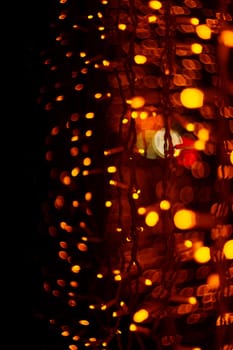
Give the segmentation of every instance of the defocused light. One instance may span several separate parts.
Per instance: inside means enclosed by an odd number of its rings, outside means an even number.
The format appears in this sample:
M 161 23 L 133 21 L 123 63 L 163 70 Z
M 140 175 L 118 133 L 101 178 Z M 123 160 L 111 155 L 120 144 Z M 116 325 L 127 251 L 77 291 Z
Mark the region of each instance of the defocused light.
M 133 316 L 134 323 L 135 322 L 140 323 L 146 320 L 149 316 L 149 314 L 147 310 L 145 309 L 141 309 L 137 311 Z
M 194 17 L 190 19 L 190 23 L 196 26 L 197 25 L 199 24 L 199 19 Z
M 139 64 L 143 64 L 147 61 L 147 57 L 143 55 L 135 55 L 134 58 L 135 63 Z
M 188 123 L 186 126 L 186 130 L 190 132 L 193 132 L 195 129 L 195 125 L 192 123 Z
M 119 24 L 118 25 L 118 29 L 124 31 L 126 28 L 126 24 L 121 23 Z
M 188 301 L 191 305 L 193 305 L 197 304 L 197 300 L 196 297 L 190 297 L 189 296 Z
M 157 20 L 157 16 L 153 15 L 150 15 L 148 18 L 148 22 L 151 23 L 155 23 Z
M 146 215 L 145 219 L 145 223 L 148 225 L 146 226 L 153 227 L 157 224 L 159 220 L 159 216 L 157 212 L 153 211 L 151 211 Z
M 220 285 L 220 279 L 219 274 L 215 274 L 217 273 L 213 274 L 210 274 L 207 279 L 207 282 L 209 289 L 218 289 Z
M 73 265 L 71 268 L 72 272 L 77 273 L 79 273 L 81 269 L 82 268 L 78 265 Z
M 153 1 L 149 1 L 149 6 L 152 10 L 153 9 L 157 10 L 161 8 L 162 6 L 161 2 L 156 0 L 151 0 Z
M 233 163 L 233 149 L 230 154 L 230 161 L 232 165 Z
M 192 52 L 196 54 L 200 54 L 202 52 L 203 48 L 201 44 L 197 43 L 193 43 L 191 46 L 191 48 Z
M 137 330 L 137 326 L 134 324 L 130 324 L 129 329 L 131 331 L 136 331 Z
M 196 224 L 196 216 L 194 212 L 190 210 L 182 209 L 178 211 L 177 211 L 174 216 L 173 218 L 175 226 L 180 229 L 189 229 L 193 228 Z
M 145 101 L 144 97 L 140 96 L 136 96 L 132 98 L 131 103 L 131 107 L 137 109 L 143 107 L 145 103 Z
M 220 35 L 220 42 L 224 45 L 228 47 L 233 47 L 233 31 L 231 30 L 223 30 Z
M 160 203 L 160 208 L 163 210 L 169 210 L 171 206 L 170 202 L 167 200 L 162 200 Z
M 180 99 L 183 106 L 189 108 L 198 108 L 202 107 L 204 98 L 204 94 L 203 93 L 200 89 L 194 88 L 184 88 L 180 94 Z
M 200 151 L 205 149 L 205 141 L 201 140 L 196 140 L 194 143 L 194 147 L 195 149 Z
M 195 27 L 197 35 L 202 39 L 205 40 L 207 40 L 211 38 L 211 30 L 207 25 L 203 24 L 202 24 L 200 25 L 199 25 Z
M 185 240 L 184 243 L 185 247 L 190 248 L 194 245 L 193 244 L 191 240 Z
M 146 212 L 146 208 L 142 207 L 139 207 L 137 211 L 139 215 L 144 215 Z
M 233 259 L 233 239 L 231 240 L 229 240 L 224 244 L 223 251 L 226 258 L 227 259 Z
M 199 248 L 194 252 L 194 259 L 199 263 L 205 263 L 209 261 L 211 257 L 210 254 L 210 248 L 206 246 L 203 246 Z
M 198 131 L 197 136 L 198 138 L 203 141 L 207 141 L 209 138 L 209 130 L 205 128 L 202 128 Z

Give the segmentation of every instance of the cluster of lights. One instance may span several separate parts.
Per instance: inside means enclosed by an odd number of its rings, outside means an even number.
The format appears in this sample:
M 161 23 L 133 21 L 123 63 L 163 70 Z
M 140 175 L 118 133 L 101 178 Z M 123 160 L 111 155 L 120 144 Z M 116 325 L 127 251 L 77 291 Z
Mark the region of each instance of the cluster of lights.
M 50 188 L 44 210 L 46 226 L 57 247 L 54 261 L 61 269 L 56 277 L 45 274 L 44 290 L 60 301 L 62 309 L 67 308 L 67 319 L 50 316 L 50 324 L 59 330 L 69 350 L 123 348 L 123 340 L 127 342 L 125 349 L 131 350 L 146 337 L 160 349 L 175 345 L 177 350 L 204 350 L 198 339 L 196 344 L 189 344 L 187 337 L 174 330 L 176 323 L 197 324 L 208 318 L 218 304 L 223 305 L 225 298 L 233 297 L 233 286 L 230 282 L 233 276 L 233 225 L 228 222 L 233 210 L 232 201 L 225 192 L 231 188 L 229 182 L 233 177 L 233 145 L 229 138 L 233 131 L 232 123 L 233 109 L 219 94 L 221 74 L 216 68 L 218 55 L 220 65 L 233 46 L 232 17 L 227 13 L 221 14 L 214 9 L 208 12 L 200 1 L 185 0 L 178 6 L 175 1 L 138 1 L 138 6 L 132 1 L 103 1 L 95 2 L 96 11 L 92 13 L 92 2 L 87 0 L 88 6 L 75 15 L 69 0 L 59 0 L 57 17 L 51 26 L 55 40 L 55 55 L 50 58 L 47 52 L 42 53 L 49 84 L 41 89 L 40 102 L 49 116 L 50 132 L 46 139 L 47 149 L 45 157 L 49 164 Z M 221 186 L 225 196 L 209 193 L 207 199 L 200 198 L 199 189 L 208 189 L 208 180 L 211 186 Z M 200 280 L 199 285 L 194 287 L 187 273 L 181 274 L 189 263 Z M 228 123 L 229 135 L 219 138 L 216 132 L 216 122 L 219 118 L 222 124 Z M 232 319 L 232 310 L 216 318 L 216 326 L 222 325 L 224 317 L 229 324 Z M 173 327 L 159 331 L 163 320 L 171 317 Z M 228 147 L 223 160 L 219 158 L 219 150 L 225 149 L 226 142 Z M 231 91 L 226 84 L 224 93 L 231 96 Z M 214 160 L 216 164 L 214 170 L 209 164 Z M 200 201 L 204 208 L 203 212 L 198 206 Z M 208 87 L 204 79 L 210 79 Z

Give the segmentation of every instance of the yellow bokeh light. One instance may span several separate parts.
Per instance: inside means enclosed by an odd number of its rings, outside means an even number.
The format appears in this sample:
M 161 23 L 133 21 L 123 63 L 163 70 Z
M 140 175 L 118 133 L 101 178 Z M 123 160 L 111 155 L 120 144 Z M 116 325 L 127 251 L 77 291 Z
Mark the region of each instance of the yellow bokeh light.
M 87 114 L 86 112 L 85 118 L 88 119 L 93 119 L 95 115 L 93 112 L 88 112 Z
M 224 244 L 223 251 L 226 258 L 227 259 L 233 259 L 233 239 L 231 240 L 229 240 Z
M 190 132 L 193 132 L 195 129 L 195 125 L 192 123 L 188 123 L 186 126 L 186 130 Z
M 134 58 L 135 63 L 139 64 L 143 64 L 147 61 L 147 57 L 143 55 L 135 55 Z
M 144 106 L 145 102 L 145 101 L 144 97 L 140 96 L 136 96 L 132 98 L 131 103 L 131 107 L 136 109 L 141 108 Z
M 230 154 L 230 161 L 232 165 L 233 163 L 233 149 Z
M 123 30 L 123 32 L 126 28 L 127 27 L 126 24 L 120 23 L 119 25 L 118 23 L 118 28 L 119 30 Z
M 87 157 L 83 159 L 83 165 L 85 166 L 89 166 L 91 163 L 91 158 L 89 157 Z
M 149 316 L 149 312 L 145 309 L 141 309 L 137 311 L 133 316 L 134 323 L 135 322 L 140 323 L 146 320 Z
M 203 47 L 201 44 L 197 43 L 193 43 L 191 46 L 191 50 L 194 54 L 198 54 L 202 53 Z
M 105 204 L 106 207 L 108 208 L 112 206 L 112 202 L 110 201 L 106 201 Z
M 191 305 L 193 305 L 197 304 L 197 300 L 196 297 L 190 297 L 189 296 L 188 301 Z
M 152 281 L 151 280 L 147 278 L 147 280 L 146 278 L 144 283 L 146 284 L 144 285 L 151 286 L 152 285 Z
M 200 24 L 202 25 L 198 25 L 195 27 L 197 35 L 202 39 L 205 40 L 207 40 L 211 38 L 211 29 L 205 24 Z
M 192 109 L 195 108 L 199 108 L 203 106 L 204 97 L 204 93 L 199 89 L 195 88 L 186 88 L 182 90 L 180 94 L 180 98 L 181 102 L 184 107 Z
M 203 247 L 199 247 L 194 253 L 194 260 L 196 260 L 196 262 L 201 263 L 206 263 L 211 259 L 210 252 L 210 248 L 206 246 L 201 246 Z
M 158 213 L 154 211 L 151 211 L 146 215 L 145 220 L 146 225 L 150 227 L 154 227 L 158 222 L 159 221 L 159 217 Z
M 136 331 L 137 330 L 137 326 L 134 324 L 130 324 L 129 329 L 131 331 Z
M 148 116 L 148 112 L 146 111 L 142 111 L 142 113 L 141 111 L 139 115 L 140 119 L 145 120 Z
M 184 243 L 185 247 L 190 248 L 194 245 L 193 244 L 191 240 L 185 240 Z
M 157 20 L 157 16 L 153 15 L 150 15 L 148 18 L 148 23 L 155 23 Z
M 220 42 L 224 45 L 228 47 L 233 47 L 233 30 L 223 30 L 220 35 Z
M 110 173 L 115 173 L 117 171 L 117 167 L 115 166 L 110 166 L 107 168 L 107 172 Z
M 199 19 L 194 17 L 190 19 L 190 23 L 196 26 L 197 25 L 199 24 Z
M 78 265 L 73 265 L 71 268 L 72 272 L 77 273 L 79 273 L 81 269 L 82 268 Z
M 194 148 L 197 150 L 202 151 L 200 150 L 205 150 L 205 141 L 201 140 L 196 140 L 194 143 Z
M 190 210 L 182 209 L 178 211 L 177 211 L 174 216 L 173 218 L 175 226 L 180 229 L 190 229 L 196 226 L 196 216 L 194 212 Z
M 209 130 L 205 128 L 201 128 L 198 132 L 197 135 L 199 139 L 203 141 L 207 141 L 209 138 Z
M 162 7 L 162 3 L 160 1 L 154 0 L 149 1 L 149 4 L 148 4 L 151 9 L 157 10 L 161 8 Z
M 171 203 L 167 200 L 162 200 L 160 203 L 160 208 L 163 210 L 169 210 L 171 206 Z

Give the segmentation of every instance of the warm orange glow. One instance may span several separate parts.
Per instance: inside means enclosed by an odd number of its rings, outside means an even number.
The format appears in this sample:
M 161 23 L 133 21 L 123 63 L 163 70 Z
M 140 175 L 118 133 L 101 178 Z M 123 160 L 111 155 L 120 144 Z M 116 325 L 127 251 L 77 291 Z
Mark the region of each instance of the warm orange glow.
M 207 282 L 209 289 L 218 289 L 220 285 L 220 278 L 219 274 L 215 273 L 216 274 L 210 274 L 207 279 Z
M 95 115 L 93 112 L 88 112 L 87 114 L 86 112 L 85 118 L 88 119 L 93 119 Z
M 194 252 L 194 260 L 196 260 L 196 262 L 201 263 L 206 263 L 211 259 L 210 252 L 210 248 L 206 246 L 203 246 L 199 248 Z
M 202 107 L 204 99 L 204 94 L 200 89 L 194 88 L 187 88 L 183 89 L 180 95 L 180 99 L 182 104 L 184 107 L 192 109 L 193 108 L 198 108 Z
M 71 174 L 74 178 L 76 176 L 80 173 L 80 168 L 76 167 L 71 170 Z
M 190 229 L 196 226 L 196 216 L 194 212 L 190 210 L 182 209 L 178 211 L 177 211 L 174 216 L 173 218 L 175 226 L 180 229 Z
M 140 323 L 146 320 L 149 316 L 149 312 L 145 309 L 141 309 L 137 311 L 133 316 L 134 323 L 135 322 Z
M 196 140 L 194 143 L 194 147 L 195 149 L 200 151 L 205 149 L 205 141 L 201 140 Z
M 160 208 L 163 210 L 169 210 L 171 206 L 171 203 L 167 200 L 162 200 L 160 203 Z
M 107 172 L 110 173 L 115 173 L 117 170 L 116 166 L 110 166 L 107 168 Z
M 147 61 L 147 57 L 143 55 L 135 55 L 134 57 L 134 61 L 138 64 L 143 64 Z
M 102 93 L 97 93 L 93 96 L 97 99 L 100 99 L 102 97 Z
M 130 324 L 129 329 L 131 331 L 136 331 L 137 330 L 137 326 L 134 324 Z
M 201 128 L 198 132 L 197 135 L 199 139 L 203 141 L 207 141 L 209 138 L 209 130 L 205 128 Z
M 233 163 L 233 149 L 230 154 L 230 161 L 232 165 Z
M 71 267 L 71 271 L 75 273 L 79 273 L 81 269 L 82 268 L 78 265 L 74 265 Z
M 63 336 L 69 336 L 70 335 L 69 331 L 64 331 L 60 334 Z
M 70 344 L 72 345 L 69 345 L 69 350 L 78 350 L 78 346 L 74 344 Z
M 146 225 L 150 227 L 154 227 L 158 222 L 159 221 L 159 217 L 158 213 L 154 211 L 151 211 L 146 215 L 145 220 Z
M 89 325 L 89 321 L 87 320 L 81 320 L 78 322 L 82 325 L 86 325 L 85 326 Z
M 220 42 L 224 45 L 228 47 L 233 47 L 233 30 L 223 30 L 220 35 Z
M 142 108 L 144 106 L 145 102 L 145 101 L 144 97 L 140 96 L 136 96 L 132 98 L 131 103 L 131 107 L 135 109 Z
M 91 158 L 87 157 L 83 159 L 83 165 L 85 166 L 89 166 L 91 163 Z
M 109 208 L 110 207 L 112 206 L 112 202 L 110 201 L 106 201 L 105 203 L 105 207 Z
M 139 207 L 137 211 L 139 215 L 144 215 L 146 212 L 146 208 L 142 207 Z
M 211 30 L 206 24 L 202 24 L 197 26 L 196 27 L 196 32 L 199 37 L 204 40 L 207 40 L 211 38 Z
M 72 147 L 70 150 L 70 154 L 73 156 L 77 156 L 79 154 L 79 150 L 78 147 Z
M 151 9 L 157 10 L 161 8 L 162 7 L 162 3 L 160 1 L 154 0 L 149 1 L 149 4 L 148 4 Z
M 223 251 L 226 258 L 227 259 L 233 259 L 233 239 L 231 240 L 229 240 L 224 244 Z
M 63 196 L 57 196 L 55 200 L 54 205 L 57 209 L 61 209 L 64 205 L 65 201 Z

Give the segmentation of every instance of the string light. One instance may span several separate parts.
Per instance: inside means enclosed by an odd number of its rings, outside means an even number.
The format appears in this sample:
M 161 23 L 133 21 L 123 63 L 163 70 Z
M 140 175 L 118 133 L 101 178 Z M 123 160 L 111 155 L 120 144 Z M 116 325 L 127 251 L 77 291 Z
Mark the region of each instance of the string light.
M 85 348 L 98 349 L 146 349 L 148 344 L 154 348 L 164 349 L 171 346 L 178 349 L 201 350 L 207 338 L 213 348 L 213 334 L 204 334 L 205 326 L 214 315 L 220 313 L 221 317 L 215 320 L 218 327 L 224 318 L 226 327 L 233 317 L 225 302 L 233 293 L 230 278 L 232 274 L 232 197 L 230 181 L 233 177 L 232 143 L 226 141 L 232 139 L 232 84 L 224 71 L 232 44 L 231 16 L 228 12 L 228 4 L 224 3 L 224 11 L 211 4 L 208 10 L 204 1 L 172 1 L 120 1 L 104 0 L 93 2 L 88 0 L 83 9 L 81 5 L 60 0 L 56 19 L 52 26 L 54 45 L 53 58 L 49 57 L 49 50 L 41 54 L 48 87 L 41 89 L 39 100 L 51 124 L 46 141 L 46 159 L 50 168 L 48 197 L 43 205 L 45 229 L 57 248 L 55 254 L 51 252 L 53 267 L 45 272 L 44 291 L 62 304 L 62 312 L 56 311 L 50 326 L 58 329 L 66 344 L 64 349 L 76 350 Z M 224 349 L 230 332 L 219 338 L 219 348 Z M 199 329 L 195 337 L 190 329 L 193 324 Z

